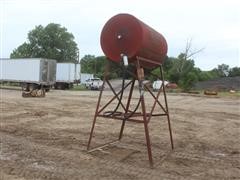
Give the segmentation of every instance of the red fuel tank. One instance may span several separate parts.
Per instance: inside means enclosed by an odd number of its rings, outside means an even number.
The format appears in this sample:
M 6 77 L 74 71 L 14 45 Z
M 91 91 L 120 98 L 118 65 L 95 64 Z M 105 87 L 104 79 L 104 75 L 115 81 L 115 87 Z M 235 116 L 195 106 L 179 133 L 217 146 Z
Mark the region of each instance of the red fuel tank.
M 110 60 L 117 62 L 121 62 L 121 53 L 127 56 L 130 63 L 136 61 L 136 57 L 140 57 L 142 58 L 140 62 L 141 66 L 145 68 L 153 68 L 163 63 L 167 53 L 167 43 L 164 37 L 159 33 L 135 17 L 129 14 L 118 14 L 110 19 L 103 28 L 101 35 L 101 46 L 104 53 Z

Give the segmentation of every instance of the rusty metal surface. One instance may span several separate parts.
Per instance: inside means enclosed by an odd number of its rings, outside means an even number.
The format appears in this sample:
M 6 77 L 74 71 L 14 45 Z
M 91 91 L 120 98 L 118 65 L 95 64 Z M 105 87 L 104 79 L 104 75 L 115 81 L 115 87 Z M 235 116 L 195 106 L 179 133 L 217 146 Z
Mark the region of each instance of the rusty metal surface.
M 168 47 L 167 48 L 167 43 L 163 35 L 153 29 L 135 17 L 129 14 L 118 14 L 110 19 L 103 28 L 101 35 L 101 46 L 104 53 L 110 60 L 117 62 L 121 62 L 121 54 L 126 55 L 129 59 L 130 63 L 137 60 L 137 56 L 142 57 L 141 65 L 145 68 L 151 68 L 159 66 L 159 64 L 162 64 L 166 56 Z
M 165 116 L 167 117 L 168 126 L 170 137 L 170 141 L 172 149 L 174 148 L 173 142 L 172 133 L 168 108 L 165 87 L 163 86 L 160 88 L 156 96 L 155 96 L 147 86 L 145 86 L 146 90 L 151 94 L 151 96 L 154 100 L 150 112 L 147 112 L 146 103 L 145 104 L 144 93 L 140 93 L 140 99 L 141 108 L 138 109 L 138 111 L 130 111 L 129 107 L 131 103 L 135 81 L 139 81 L 139 88 L 141 88 L 141 84 L 142 80 L 138 77 L 138 73 L 133 75 L 133 79 L 128 83 L 118 92 L 115 91 L 108 79 L 109 69 L 107 69 L 105 73 L 104 81 L 104 85 L 108 85 L 113 93 L 113 97 L 105 104 L 101 104 L 102 95 L 104 90 L 102 89 L 100 92 L 94 117 L 87 147 L 88 152 L 93 152 L 94 150 L 103 147 L 101 146 L 97 148 L 90 149 L 90 147 L 93 135 L 96 122 L 98 117 L 117 120 L 121 120 L 122 122 L 120 129 L 119 135 L 117 140 L 121 140 L 123 136 L 124 128 L 127 121 L 138 123 L 142 123 L 144 126 L 144 130 L 146 139 L 146 143 L 150 167 L 153 167 L 153 162 L 151 146 L 151 142 L 149 132 L 148 124 L 150 123 L 150 119 L 154 116 L 160 117 Z M 121 104 L 123 111 L 111 114 L 105 114 L 104 110 L 114 101 L 112 100 L 119 99 L 119 95 L 130 85 L 130 90 L 129 90 L 126 105 L 122 101 Z M 155 108 L 158 105 L 162 109 L 163 113 L 154 113 Z M 164 97 L 164 102 L 162 103 L 159 99 L 162 93 Z M 161 76 L 160 79 L 164 80 L 162 71 L 162 67 L 160 67 Z M 140 68 L 140 63 L 136 63 L 138 64 L 137 68 Z M 108 144 L 111 144 L 112 142 L 103 145 L 104 147 Z

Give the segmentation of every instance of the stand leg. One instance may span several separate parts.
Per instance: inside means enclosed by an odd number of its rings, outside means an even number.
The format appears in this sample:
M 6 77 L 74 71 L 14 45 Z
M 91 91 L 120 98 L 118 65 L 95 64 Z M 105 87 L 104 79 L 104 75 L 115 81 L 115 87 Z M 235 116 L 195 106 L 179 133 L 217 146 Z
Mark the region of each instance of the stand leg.
M 152 156 L 151 145 L 149 133 L 148 126 L 147 116 L 145 103 L 144 96 L 144 92 L 143 94 L 144 89 L 144 85 L 141 83 L 143 83 L 144 75 L 144 70 L 141 68 L 139 60 L 138 59 L 136 64 L 137 66 L 137 77 L 139 82 L 140 98 L 142 110 L 143 121 L 145 132 L 147 146 L 149 162 L 150 163 L 150 167 L 153 168 L 153 161 Z
M 150 167 L 153 167 L 153 161 L 152 156 L 151 145 L 150 138 L 149 134 L 148 125 L 146 114 L 146 110 L 144 98 L 142 95 L 141 99 L 141 103 L 143 115 L 144 125 L 146 139 L 148 154 L 149 159 Z
M 135 78 L 132 82 L 131 89 L 130 90 L 128 99 L 125 111 L 125 113 L 128 113 L 129 108 L 133 92 L 134 85 L 135 83 Z M 123 133 L 123 132 L 125 125 L 126 120 L 125 118 L 122 122 L 121 128 L 119 136 L 119 140 L 121 140 Z
M 89 150 L 92 138 L 95 125 L 98 113 L 99 107 L 100 107 L 100 103 L 103 91 L 104 88 L 102 88 L 101 89 L 99 96 L 97 105 L 94 117 L 92 126 L 91 131 L 89 138 L 87 149 L 88 150 Z M 106 77 L 105 76 L 103 83 L 103 87 L 104 87 L 106 81 Z
M 166 108 L 167 115 L 168 125 L 170 137 L 171 144 L 171 148 L 174 149 L 173 139 L 172 137 L 172 133 L 170 119 L 169 115 L 168 106 L 166 94 L 164 82 L 164 79 L 162 66 L 160 66 L 160 71 L 163 84 L 163 91 L 164 97 Z

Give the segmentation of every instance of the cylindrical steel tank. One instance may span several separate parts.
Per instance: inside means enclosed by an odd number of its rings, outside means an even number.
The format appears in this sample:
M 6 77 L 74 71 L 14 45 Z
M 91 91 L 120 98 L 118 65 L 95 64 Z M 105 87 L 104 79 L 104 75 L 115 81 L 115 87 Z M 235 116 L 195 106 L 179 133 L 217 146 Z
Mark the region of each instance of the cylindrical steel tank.
M 135 17 L 129 14 L 118 14 L 110 19 L 103 28 L 101 35 L 101 46 L 104 53 L 110 60 L 117 62 L 121 62 L 121 54 L 126 55 L 128 58 L 130 63 L 135 61 L 137 56 L 140 57 L 147 59 L 145 60 L 141 60 L 140 64 L 145 68 L 154 68 L 158 64 L 162 64 L 166 56 L 167 52 L 167 43 L 164 37 L 159 33 Z

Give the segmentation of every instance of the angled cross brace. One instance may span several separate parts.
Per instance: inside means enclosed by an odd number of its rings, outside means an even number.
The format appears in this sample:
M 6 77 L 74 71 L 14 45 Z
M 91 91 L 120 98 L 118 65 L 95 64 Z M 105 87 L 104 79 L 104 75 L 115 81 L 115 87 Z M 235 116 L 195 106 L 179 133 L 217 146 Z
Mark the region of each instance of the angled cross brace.
M 105 72 L 103 87 L 107 84 L 110 88 L 114 95 L 107 103 L 100 108 L 101 98 L 102 98 L 103 88 L 101 90 L 99 96 L 95 113 L 90 134 L 88 143 L 87 147 L 88 153 L 98 149 L 105 147 L 110 144 L 116 143 L 122 139 L 124 129 L 126 121 L 129 121 L 139 123 L 143 123 L 145 132 L 148 155 L 150 166 L 153 167 L 153 163 L 151 145 L 148 127 L 148 124 L 153 116 L 167 116 L 169 132 L 170 136 L 171 146 L 172 150 L 174 148 L 170 121 L 168 108 L 165 88 L 163 84 L 156 95 L 152 92 L 148 86 L 144 85 L 144 89 L 150 93 L 154 100 L 152 107 L 150 112 L 146 112 L 145 101 L 143 93 L 140 97 L 141 112 L 130 111 L 130 106 L 132 98 L 133 92 L 134 87 L 136 79 L 140 80 L 139 79 L 138 75 L 131 73 L 134 79 L 129 82 L 118 92 L 115 91 L 108 79 L 108 68 Z M 118 139 L 115 140 L 90 150 L 90 146 L 94 130 L 97 117 L 102 117 L 108 119 L 122 120 L 122 122 L 119 134 Z M 121 101 L 120 104 L 123 110 L 120 114 L 113 114 L 109 116 L 104 115 L 103 111 L 116 99 L 120 101 L 119 95 L 130 85 L 130 90 L 128 96 L 126 106 Z M 159 98 L 161 92 L 164 94 L 165 107 L 160 103 Z M 160 106 L 164 113 L 153 113 L 157 104 Z M 160 65 L 160 73 L 162 81 L 164 82 L 162 68 Z M 140 117 L 143 119 L 141 120 L 136 117 Z

